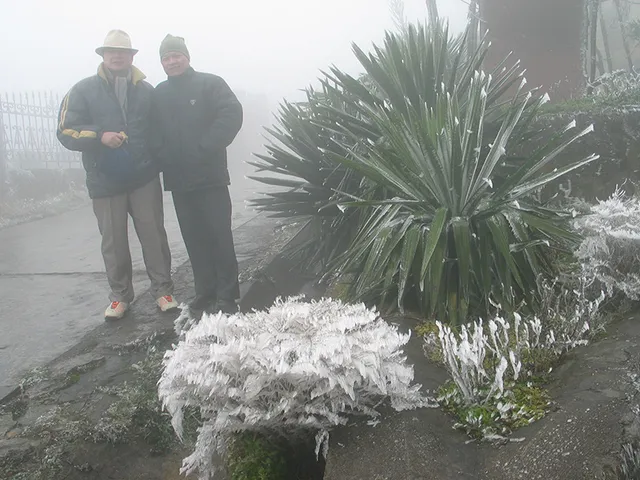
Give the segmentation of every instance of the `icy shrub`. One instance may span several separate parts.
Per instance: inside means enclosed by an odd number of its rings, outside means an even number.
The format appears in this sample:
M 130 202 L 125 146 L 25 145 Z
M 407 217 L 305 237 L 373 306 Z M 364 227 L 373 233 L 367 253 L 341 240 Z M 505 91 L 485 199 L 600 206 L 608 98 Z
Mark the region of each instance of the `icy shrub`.
M 575 220 L 575 227 L 584 237 L 576 253 L 582 265 L 584 275 L 593 281 L 601 283 L 610 296 L 619 291 L 632 300 L 640 300 L 640 198 L 625 198 L 624 194 L 618 190 L 610 198 L 591 207 L 591 213 Z
M 555 285 L 547 285 L 541 315 L 523 319 L 517 312 L 511 321 L 498 314 L 487 322 L 479 320 L 467 326 L 463 325 L 458 333 L 438 322 L 438 338 L 444 364 L 453 380 L 443 386 L 438 397 L 439 403 L 458 418 L 456 427 L 463 429 L 473 437 L 488 440 L 503 439 L 516 428 L 526 425 L 544 416 L 548 410 L 549 399 L 541 384 L 541 376 L 549 372 L 559 356 L 567 350 L 587 343 L 587 336 L 591 329 L 590 318 L 596 318 L 598 307 L 604 298 L 604 294 L 594 300 L 588 300 L 580 290 L 561 290 L 560 295 L 556 294 Z M 426 337 L 427 345 L 433 339 Z
M 413 379 L 413 368 L 407 364 L 401 348 L 410 340 L 384 321 L 375 310 L 327 299 L 306 303 L 299 296 L 284 300 L 278 300 L 268 310 L 230 316 L 205 314 L 199 323 L 186 332 L 174 349 L 166 353 L 163 372 L 159 385 L 159 396 L 172 417 L 172 422 L 178 435 L 182 434 L 183 409 L 190 406 L 199 406 L 203 424 L 200 429 L 194 452 L 184 460 L 182 471 L 186 473 L 197 472 L 203 480 L 215 474 L 214 455 L 225 456 L 228 441 L 235 432 L 250 431 L 295 439 L 297 435 L 317 434 L 317 449 L 326 448 L 329 428 L 346 423 L 348 414 L 378 415 L 374 408 L 387 398 L 397 411 L 430 404 L 419 392 L 420 385 L 410 385 Z
M 623 446 L 621 454 L 621 462 L 617 469 L 617 480 L 635 480 L 640 478 L 640 450 L 637 445 L 631 444 L 630 443 Z
M 612 105 L 633 105 L 637 104 L 640 97 L 640 76 L 634 72 L 628 72 L 624 70 L 619 70 L 600 76 L 594 83 L 593 95 L 596 102 Z

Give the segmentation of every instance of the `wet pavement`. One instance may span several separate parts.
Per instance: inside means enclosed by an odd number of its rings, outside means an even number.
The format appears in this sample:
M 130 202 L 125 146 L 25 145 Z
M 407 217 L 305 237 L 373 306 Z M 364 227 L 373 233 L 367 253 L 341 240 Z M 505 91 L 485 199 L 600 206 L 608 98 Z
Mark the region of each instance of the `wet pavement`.
M 72 347 L 86 334 L 103 323 L 103 313 L 108 303 L 107 283 L 100 251 L 100 238 L 91 205 L 62 214 L 0 230 L 0 288 L 2 309 L 0 315 L 0 399 L 9 393 L 27 372 L 52 360 Z M 232 190 L 234 209 L 233 223 L 238 259 L 241 264 L 257 247 L 251 238 L 243 238 L 241 226 L 265 221 L 265 217 L 245 207 L 245 200 L 262 187 L 252 182 Z M 153 299 L 146 293 L 149 283 L 144 267 L 140 246 L 134 231 L 130 223 L 130 242 L 133 261 L 136 302 L 147 302 L 150 309 L 154 308 Z M 170 195 L 165 194 L 165 221 L 175 269 L 186 262 L 188 258 L 182 241 Z

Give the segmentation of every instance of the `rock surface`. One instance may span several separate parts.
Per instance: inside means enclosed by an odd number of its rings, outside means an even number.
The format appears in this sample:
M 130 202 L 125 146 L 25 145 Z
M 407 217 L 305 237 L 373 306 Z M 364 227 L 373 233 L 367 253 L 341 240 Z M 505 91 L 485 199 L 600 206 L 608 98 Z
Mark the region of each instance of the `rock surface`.
M 549 390 L 557 408 L 541 421 L 514 433 L 513 438 L 525 437 L 523 441 L 500 446 L 481 445 L 467 442 L 466 436 L 452 429 L 453 419 L 439 410 L 424 410 L 389 414 L 375 427 L 361 424 L 349 426 L 333 432 L 324 480 L 390 480 L 394 479 L 431 480 L 465 479 L 490 480 L 542 479 L 549 480 L 576 480 L 609 478 L 619 461 L 621 443 L 639 439 L 638 420 L 632 410 L 638 406 L 638 390 L 630 376 L 640 372 L 640 318 L 633 317 L 609 326 L 606 338 L 572 352 L 554 374 Z M 413 339 L 407 352 L 416 369 L 416 380 L 428 389 L 435 389 L 446 377 L 440 368 L 428 362 L 420 350 L 417 339 Z

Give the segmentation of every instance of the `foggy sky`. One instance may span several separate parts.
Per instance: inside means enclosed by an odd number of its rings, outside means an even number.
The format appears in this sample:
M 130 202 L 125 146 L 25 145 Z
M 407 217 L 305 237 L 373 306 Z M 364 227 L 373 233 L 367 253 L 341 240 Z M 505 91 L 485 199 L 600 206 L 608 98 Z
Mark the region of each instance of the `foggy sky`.
M 94 73 L 101 59 L 94 52 L 110 29 L 121 28 L 131 35 L 134 47 L 140 49 L 134 63 L 146 73 L 153 86 L 166 78 L 159 63 L 158 46 L 166 33 L 186 37 L 194 68 L 223 76 L 233 88 L 258 93 L 267 93 L 273 101 L 290 95 L 314 82 L 321 68 L 334 64 L 351 72 L 359 70 L 351 50 L 351 41 L 365 48 L 381 38 L 385 29 L 394 28 L 387 0 L 176 0 L 119 0 L 100 2 L 81 0 L 0 0 L 0 42 L 6 55 L 0 70 L 0 93 L 50 89 L 63 94 L 77 81 Z M 463 0 L 439 0 L 441 14 L 449 16 L 453 30 L 460 30 L 464 24 L 467 5 Z M 425 19 L 425 0 L 405 0 L 407 17 L 411 20 Z

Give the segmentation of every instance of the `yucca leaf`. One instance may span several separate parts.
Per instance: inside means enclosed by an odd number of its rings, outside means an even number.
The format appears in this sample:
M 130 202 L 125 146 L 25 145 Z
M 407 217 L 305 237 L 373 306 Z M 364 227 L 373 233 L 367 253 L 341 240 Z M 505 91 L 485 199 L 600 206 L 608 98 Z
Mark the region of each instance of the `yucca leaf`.
M 537 302 L 537 277 L 553 274 L 549 252 L 575 241 L 566 212 L 552 210 L 531 197 L 531 193 L 595 159 L 591 157 L 563 166 L 554 165 L 570 143 L 578 141 L 583 132 L 549 135 L 533 125 L 538 109 L 547 97 L 526 89 L 521 65 L 506 59 L 488 75 L 481 70 L 489 49 L 486 37 L 473 42 L 477 32 L 467 29 L 462 36 L 451 36 L 444 20 L 435 15 L 427 25 L 411 26 L 399 34 L 386 33 L 383 45 L 366 52 L 354 45 L 354 52 L 366 73 L 356 78 L 334 67 L 320 79 L 319 90 L 307 89 L 305 102 L 283 104 L 278 125 L 269 131 L 273 142 L 253 163 L 260 171 L 275 174 L 263 183 L 283 189 L 254 200 L 254 206 L 282 217 L 311 217 L 318 232 L 299 252 L 321 266 L 325 275 L 350 275 L 350 298 L 387 302 L 403 309 L 407 298 L 417 301 L 425 314 L 451 322 L 465 321 L 469 312 L 485 315 L 490 308 L 490 297 L 501 302 L 507 311 Z M 524 141 L 540 146 L 527 155 Z
M 404 295 L 406 287 L 414 262 L 421 235 L 421 230 L 420 225 L 414 225 L 406 231 L 403 242 L 400 260 L 397 301 L 401 311 L 404 311 L 403 304 Z

